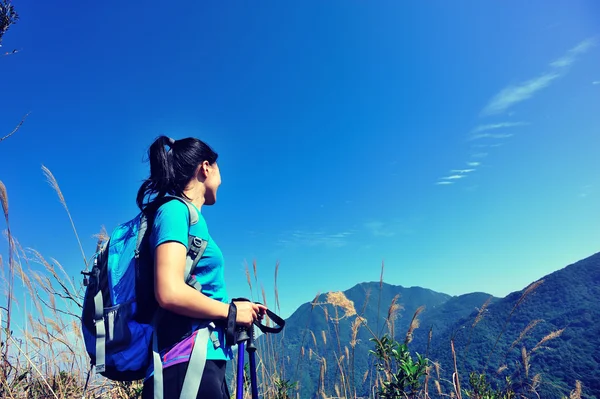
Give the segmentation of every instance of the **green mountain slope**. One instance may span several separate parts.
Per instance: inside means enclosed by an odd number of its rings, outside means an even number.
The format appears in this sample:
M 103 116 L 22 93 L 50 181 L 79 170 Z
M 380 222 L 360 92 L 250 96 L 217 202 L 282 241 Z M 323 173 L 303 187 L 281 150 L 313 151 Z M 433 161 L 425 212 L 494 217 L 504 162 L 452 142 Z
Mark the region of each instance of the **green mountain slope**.
M 374 357 L 368 353 L 374 346 L 370 339 L 392 329 L 397 340 L 403 342 L 415 311 L 424 305 L 418 316 L 419 325 L 413 332 L 409 350 L 424 354 L 441 367 L 432 369 L 429 383 L 431 396 L 435 397 L 437 379 L 444 393 L 449 393 L 454 365 L 450 343 L 453 337 L 462 388 L 469 388 L 469 372 L 484 370 L 493 384 L 501 384 L 508 375 L 517 390 L 530 390 L 532 383 L 540 397 L 546 399 L 562 398 L 574 388 L 577 380 L 583 383 L 583 398 L 600 399 L 600 304 L 600 254 L 596 254 L 559 270 L 504 298 L 496 298 L 484 293 L 473 293 L 454 297 L 419 287 L 404 287 L 375 282 L 358 284 L 342 293 L 320 294 L 313 302 L 302 305 L 288 318 L 283 334 L 276 339 L 280 346 L 270 346 L 284 379 L 300 382 L 300 398 L 318 397 L 319 388 L 332 395 L 339 391 L 339 396 L 348 395 L 343 391 L 356 384 L 358 395 L 367 396 L 375 382 Z M 392 302 L 400 306 L 391 308 L 393 323 L 386 323 Z M 530 328 L 522 339 L 518 339 L 529 324 Z M 478 312 L 489 299 L 483 312 Z
M 455 331 L 455 345 L 459 362 L 459 370 L 463 375 L 472 370 L 485 370 L 488 374 L 500 378 L 510 376 L 517 385 L 525 381 L 524 389 L 529 387 L 526 381 L 539 373 L 540 382 L 537 391 L 543 399 L 561 398 L 573 389 L 577 379 L 583 383 L 583 398 L 600 398 L 600 303 L 600 254 L 596 254 L 544 277 L 523 290 L 513 293 L 489 306 L 482 319 L 471 331 L 474 315 L 465 320 L 458 320 L 444 331 L 431 349 L 430 357 L 450 366 L 449 340 Z M 535 323 L 524 338 L 511 347 L 530 323 Z M 523 346 L 529 363 L 529 370 L 525 369 L 523 359 Z M 493 351 L 494 344 L 505 327 L 505 330 Z M 497 370 L 503 366 L 508 368 L 498 375 Z M 544 337 L 548 339 L 533 351 Z M 466 347 L 470 334 L 471 338 L 468 351 Z

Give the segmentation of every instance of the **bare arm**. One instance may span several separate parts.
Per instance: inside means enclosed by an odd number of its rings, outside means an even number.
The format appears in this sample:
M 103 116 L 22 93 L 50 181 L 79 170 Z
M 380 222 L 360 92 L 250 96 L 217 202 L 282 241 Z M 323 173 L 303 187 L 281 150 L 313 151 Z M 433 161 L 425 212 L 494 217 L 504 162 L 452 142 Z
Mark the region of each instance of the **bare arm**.
M 194 318 L 217 320 L 218 319 L 227 319 L 230 305 L 210 298 L 185 283 L 184 277 L 187 248 L 179 242 L 168 242 L 160 245 L 156 248 L 155 259 L 155 295 L 158 303 L 161 307 L 178 314 Z M 237 322 L 242 325 L 249 326 L 253 321 L 262 316 L 267 307 L 249 302 L 237 302 Z
M 168 242 L 157 246 L 155 257 L 155 295 L 159 305 L 164 308 L 175 313 L 194 318 L 213 319 L 226 319 L 228 315 L 229 305 L 208 297 L 185 283 L 184 278 L 187 248 L 179 242 Z

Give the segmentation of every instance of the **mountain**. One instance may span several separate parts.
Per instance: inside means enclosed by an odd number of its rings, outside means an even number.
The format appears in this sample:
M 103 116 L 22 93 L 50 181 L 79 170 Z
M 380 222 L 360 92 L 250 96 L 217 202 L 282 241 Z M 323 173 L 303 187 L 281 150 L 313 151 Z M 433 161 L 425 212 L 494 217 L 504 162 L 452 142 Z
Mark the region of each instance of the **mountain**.
M 499 376 L 510 376 L 517 385 L 527 371 L 523 366 L 523 347 L 528 358 L 530 378 L 539 373 L 541 380 L 537 390 L 541 398 L 561 398 L 574 388 L 577 379 L 583 383 L 583 398 L 600 398 L 600 302 L 600 252 L 539 279 L 520 291 L 512 293 L 489 306 L 480 323 L 472 330 L 471 340 L 467 354 L 463 354 L 474 315 L 458 320 L 444 331 L 431 349 L 430 357 L 448 365 L 451 359 L 448 347 L 451 334 L 456 331 L 464 331 L 455 335 L 455 343 L 459 364 L 463 361 L 469 370 L 486 370 L 489 375 L 497 375 L 496 371 L 504 364 L 509 368 Z M 508 324 L 486 367 L 486 360 L 507 320 Z M 528 326 L 534 325 L 522 340 L 511 349 L 512 344 Z M 533 350 L 545 336 L 547 340 L 537 349 Z
M 339 378 L 339 372 L 336 368 L 336 357 L 344 356 L 344 373 L 351 373 L 352 368 L 347 363 L 349 359 L 354 359 L 354 377 L 362 387 L 359 391 L 365 395 L 372 383 L 373 375 L 369 375 L 363 384 L 362 380 L 367 369 L 372 369 L 373 358 L 369 353 L 373 346 L 369 339 L 388 330 L 386 319 L 393 300 L 400 306 L 393 327 L 397 337 L 404 337 L 415 311 L 423 305 L 427 309 L 420 314 L 421 326 L 427 326 L 428 331 L 417 329 L 410 347 L 424 354 L 427 348 L 429 328 L 436 330 L 445 330 L 459 319 L 467 317 L 487 300 L 491 295 L 483 293 L 474 293 L 455 297 L 419 287 L 405 287 L 376 282 L 360 283 L 345 291 L 343 297 L 334 293 L 322 294 L 310 303 L 303 304 L 287 319 L 279 355 L 285 365 L 285 378 L 300 383 L 301 398 L 315 398 L 323 366 L 327 371 L 322 382 L 325 392 L 335 392 L 335 383 Z M 350 343 L 352 339 L 352 324 L 358 315 L 365 319 L 366 326 L 358 329 L 356 338 L 358 342 L 353 353 Z M 352 306 L 357 315 L 350 309 L 344 310 L 345 304 L 339 298 L 346 298 Z
M 600 399 L 600 304 L 600 253 L 570 265 L 502 298 L 497 298 L 482 292 L 453 296 L 419 287 L 405 287 L 376 282 L 360 283 L 342 293 L 321 294 L 311 302 L 303 304 L 287 319 L 284 330 L 277 339 L 278 346 L 271 342 L 270 350 L 280 370 L 284 369 L 284 378 L 300 384 L 300 398 L 316 398 L 319 388 L 332 395 L 338 387 L 344 397 L 340 368 L 346 380 L 355 381 L 359 395 L 366 396 L 374 384 L 374 357 L 368 353 L 375 347 L 370 338 L 390 331 L 385 321 L 392 303 L 399 304 L 392 330 L 396 339 L 403 343 L 414 313 L 420 308 L 418 329 L 414 330 L 409 347 L 411 353 L 421 353 L 440 365 L 440 377 L 434 367 L 431 373 L 430 394 L 435 397 L 434 381 L 438 379 L 443 392 L 448 394 L 454 368 L 450 340 L 454 338 L 458 369 L 462 388 L 469 388 L 469 371 L 485 371 L 491 384 L 501 384 L 507 376 L 511 377 L 514 387 L 528 390 L 533 380 L 536 384 L 536 390 L 543 399 L 560 399 L 573 389 L 577 380 L 583 384 L 583 399 Z M 353 340 L 352 326 L 360 315 L 366 324 L 358 328 L 355 348 L 351 344 Z M 533 322 L 524 337 L 515 343 L 518 337 Z M 527 361 L 527 371 L 523 364 L 523 346 Z M 264 345 L 265 336 L 258 338 L 258 345 Z

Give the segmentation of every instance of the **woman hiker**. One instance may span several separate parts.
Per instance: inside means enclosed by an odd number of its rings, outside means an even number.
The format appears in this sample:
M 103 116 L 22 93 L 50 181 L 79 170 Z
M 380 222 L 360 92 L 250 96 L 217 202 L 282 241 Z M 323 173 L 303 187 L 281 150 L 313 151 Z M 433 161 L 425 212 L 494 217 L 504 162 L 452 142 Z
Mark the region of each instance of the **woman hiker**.
M 158 336 L 158 348 L 163 364 L 163 399 L 179 398 L 192 348 L 198 331 L 190 331 L 190 320 L 212 320 L 216 327 L 214 332 L 219 342 L 217 348 L 209 338 L 207 345 L 206 362 L 196 398 L 230 398 L 225 378 L 226 362 L 233 358 L 231 347 L 226 347 L 224 325 L 228 318 L 230 307 L 224 279 L 224 260 L 220 249 L 210 235 L 201 211 L 202 207 L 214 205 L 221 178 L 217 160 L 218 155 L 206 144 L 195 137 L 175 140 L 162 135 L 149 147 L 150 176 L 142 184 L 137 195 L 137 204 L 141 211 L 166 195 L 182 197 L 192 203 L 200 220 L 190 228 L 189 233 L 208 241 L 206 249 L 193 272 L 202 288 L 199 292 L 183 280 L 188 243 L 188 207 L 180 201 L 172 200 L 159 206 L 156 212 L 150 237 L 150 247 L 154 254 L 155 297 L 164 314 L 156 328 Z M 243 327 L 250 327 L 254 321 L 263 319 L 267 307 L 247 301 L 235 302 L 236 312 L 236 324 Z M 142 393 L 142 399 L 152 399 L 154 395 L 152 370 L 145 380 Z M 146 198 L 155 195 L 151 202 L 145 202 Z

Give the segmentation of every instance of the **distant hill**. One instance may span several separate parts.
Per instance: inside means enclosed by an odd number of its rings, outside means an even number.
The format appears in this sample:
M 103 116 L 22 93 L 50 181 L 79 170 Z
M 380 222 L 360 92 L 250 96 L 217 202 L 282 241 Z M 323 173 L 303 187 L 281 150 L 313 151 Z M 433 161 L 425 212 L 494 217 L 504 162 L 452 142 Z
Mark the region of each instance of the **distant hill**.
M 414 313 L 419 307 L 425 306 L 418 318 L 420 322 L 409 345 L 410 352 L 423 354 L 440 365 L 440 385 L 447 394 L 453 370 L 450 340 L 453 336 L 462 388 L 468 388 L 469 371 L 485 370 L 494 383 L 500 383 L 508 375 L 517 387 L 525 377 L 522 352 L 524 345 L 529 365 L 527 372 L 530 382 L 538 373 L 536 389 L 542 399 L 560 399 L 574 388 L 576 379 L 583 383 L 583 398 L 600 399 L 600 280 L 600 254 L 596 254 L 542 278 L 523 295 L 527 288 L 500 299 L 482 292 L 453 296 L 418 287 L 405 287 L 376 282 L 361 283 L 343 292 L 358 315 L 364 318 L 367 326 L 358 328 L 356 347 L 352 350 L 352 323 L 358 318 L 340 296 L 332 293 L 319 295 L 313 302 L 303 304 L 288 318 L 281 341 L 283 346 L 274 351 L 278 361 L 285 369 L 285 379 L 300 382 L 300 398 L 315 398 L 320 385 L 328 393 L 333 393 L 340 381 L 340 364 L 346 378 L 356 382 L 359 395 L 367 395 L 373 385 L 374 374 L 371 337 L 387 331 L 385 320 L 394 297 L 398 295 L 396 303 L 400 305 L 393 327 L 396 339 L 403 342 Z M 539 320 L 520 342 L 507 351 L 524 329 L 534 320 Z M 532 353 L 537 343 L 551 332 L 560 332 L 558 337 L 548 340 Z M 505 324 L 507 324 L 486 367 L 486 360 Z M 437 372 L 432 369 L 430 391 L 434 398 L 433 380 L 437 379 Z M 489 300 L 479 322 L 472 328 L 481 308 Z M 496 373 L 501 365 L 507 365 L 501 373 Z M 506 321 L 512 310 L 508 325 Z

